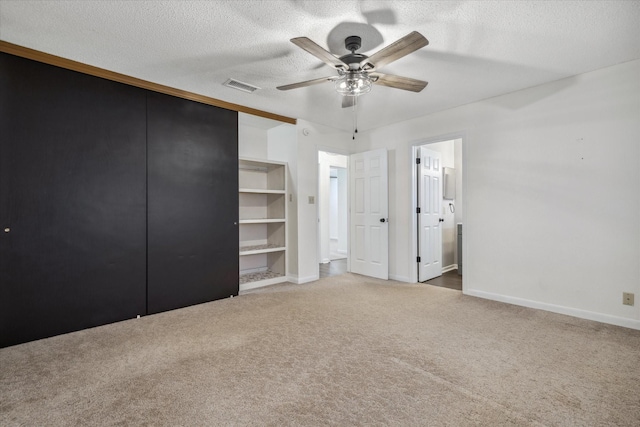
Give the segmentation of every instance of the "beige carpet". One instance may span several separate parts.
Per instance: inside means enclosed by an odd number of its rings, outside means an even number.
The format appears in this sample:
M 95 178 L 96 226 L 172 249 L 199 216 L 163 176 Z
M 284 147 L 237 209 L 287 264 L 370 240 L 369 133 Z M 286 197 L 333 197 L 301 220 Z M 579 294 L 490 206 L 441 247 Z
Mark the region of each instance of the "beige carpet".
M 54 426 L 59 425 L 284 425 L 505 426 L 640 426 L 640 332 L 525 308 L 464 296 L 458 290 L 381 281 L 348 274 L 304 285 L 279 285 L 233 298 L 74 333 L 0 350 L 0 425 Z

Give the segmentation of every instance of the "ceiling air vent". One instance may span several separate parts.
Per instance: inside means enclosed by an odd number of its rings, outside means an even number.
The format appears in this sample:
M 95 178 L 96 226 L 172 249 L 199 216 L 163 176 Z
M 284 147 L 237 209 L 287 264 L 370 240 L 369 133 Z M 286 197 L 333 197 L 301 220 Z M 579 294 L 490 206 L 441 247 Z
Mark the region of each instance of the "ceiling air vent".
M 239 90 L 244 92 L 251 93 L 260 88 L 231 78 L 226 81 L 222 84 L 225 86 Z

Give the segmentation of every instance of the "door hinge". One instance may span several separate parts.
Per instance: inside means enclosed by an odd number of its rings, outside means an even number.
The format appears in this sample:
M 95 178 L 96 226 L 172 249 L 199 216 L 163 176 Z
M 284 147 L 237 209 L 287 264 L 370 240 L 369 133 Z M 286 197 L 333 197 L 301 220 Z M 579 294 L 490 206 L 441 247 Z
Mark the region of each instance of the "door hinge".
M 421 159 L 420 158 L 416 158 L 416 164 L 421 164 Z
M 421 213 L 421 211 L 420 207 L 417 207 L 416 209 L 416 213 L 419 213 L 417 214 Z
M 421 257 L 417 257 L 417 262 L 420 263 L 421 261 Z

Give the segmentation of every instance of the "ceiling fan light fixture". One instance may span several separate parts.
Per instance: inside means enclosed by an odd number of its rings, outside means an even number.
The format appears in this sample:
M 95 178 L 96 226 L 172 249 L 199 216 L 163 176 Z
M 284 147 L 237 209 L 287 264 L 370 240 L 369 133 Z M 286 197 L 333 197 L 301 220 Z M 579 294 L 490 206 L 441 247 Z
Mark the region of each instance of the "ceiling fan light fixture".
M 343 74 L 335 82 L 335 88 L 337 92 L 344 96 L 358 96 L 370 92 L 372 87 L 372 81 L 367 73 L 356 71 L 351 71 Z

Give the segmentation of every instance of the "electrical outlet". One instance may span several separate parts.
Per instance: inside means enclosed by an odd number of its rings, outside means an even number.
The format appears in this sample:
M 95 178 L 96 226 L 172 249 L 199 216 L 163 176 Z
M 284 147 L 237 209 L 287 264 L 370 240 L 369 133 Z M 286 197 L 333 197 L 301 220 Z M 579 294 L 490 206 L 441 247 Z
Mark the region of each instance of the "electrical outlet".
M 634 305 L 634 293 L 631 293 L 623 292 L 623 305 L 627 305 L 632 306 Z

